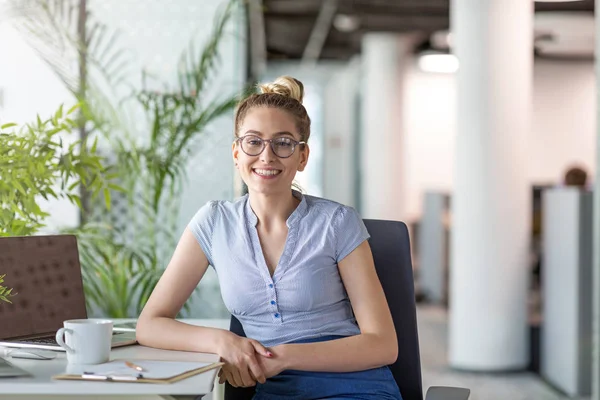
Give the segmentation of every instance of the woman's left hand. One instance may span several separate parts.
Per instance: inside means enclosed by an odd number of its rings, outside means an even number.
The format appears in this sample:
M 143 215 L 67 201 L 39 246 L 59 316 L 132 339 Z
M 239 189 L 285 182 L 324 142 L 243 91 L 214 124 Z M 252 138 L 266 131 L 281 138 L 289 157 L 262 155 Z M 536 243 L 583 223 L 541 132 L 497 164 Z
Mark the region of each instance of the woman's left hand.
M 265 378 L 269 378 L 277 375 L 286 369 L 285 359 L 283 355 L 283 345 L 269 348 L 269 349 L 273 355 L 270 357 L 266 357 L 261 355 L 257 355 L 257 360 L 264 372 Z M 222 369 L 218 374 L 220 384 L 224 383 L 226 379 L 223 373 Z
M 268 358 L 263 356 L 258 357 L 258 361 L 262 368 L 267 379 L 277 375 L 286 369 L 285 357 L 282 350 L 284 345 L 279 345 L 281 346 L 276 346 L 270 349 L 273 355 L 273 356 Z

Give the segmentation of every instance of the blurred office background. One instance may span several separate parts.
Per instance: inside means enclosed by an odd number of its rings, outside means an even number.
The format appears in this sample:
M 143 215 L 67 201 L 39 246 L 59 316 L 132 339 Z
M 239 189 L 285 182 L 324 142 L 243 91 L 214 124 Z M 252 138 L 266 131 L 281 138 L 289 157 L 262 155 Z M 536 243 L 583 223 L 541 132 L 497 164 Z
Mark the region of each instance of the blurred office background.
M 215 65 L 203 71 L 201 102 L 225 101 L 254 83 L 290 74 L 305 83 L 305 104 L 312 119 L 310 166 L 297 179 L 307 194 L 329 198 L 355 207 L 366 218 L 398 219 L 410 227 L 417 297 L 424 385 L 470 386 L 473 399 L 542 399 L 591 398 L 593 383 L 592 330 L 593 264 L 593 233 L 592 213 L 598 143 L 596 87 L 594 1 L 461 0 L 250 0 L 226 10 L 226 0 L 0 0 L 0 122 L 26 123 L 53 114 L 60 104 L 73 105 L 77 101 L 66 77 L 81 78 L 81 54 L 65 39 L 65 34 L 99 43 L 90 53 L 88 77 L 113 111 L 102 116 L 120 114 L 128 122 L 109 125 L 110 133 L 98 128 L 101 152 L 111 160 L 116 138 L 125 134 L 135 143 L 149 143 L 153 118 L 131 98 L 142 93 L 177 93 L 181 70 L 197 68 L 181 61 L 195 58 L 217 36 Z M 177 237 L 197 209 L 210 199 L 233 199 L 244 192 L 232 164 L 233 110 L 226 107 L 191 140 L 176 193 L 159 204 L 154 223 L 170 226 L 169 239 L 153 241 L 159 251 L 152 268 L 164 268 Z M 98 201 L 84 204 L 85 213 L 66 199 L 43 202 L 50 215 L 43 233 L 75 228 L 90 220 L 114 225 L 122 234 L 119 239 L 134 246 L 141 234 L 132 216 L 130 198 L 115 191 L 110 212 Z M 213 271 L 208 272 L 182 315 L 201 318 L 227 318 Z M 565 176 L 570 169 L 578 177 L 585 171 L 585 182 L 572 184 Z M 112 316 L 102 304 L 91 304 L 92 314 Z M 136 305 L 123 304 L 118 314 L 135 316 Z M 225 12 L 229 13 L 222 33 L 213 29 Z M 101 72 L 118 73 L 121 80 L 112 80 Z

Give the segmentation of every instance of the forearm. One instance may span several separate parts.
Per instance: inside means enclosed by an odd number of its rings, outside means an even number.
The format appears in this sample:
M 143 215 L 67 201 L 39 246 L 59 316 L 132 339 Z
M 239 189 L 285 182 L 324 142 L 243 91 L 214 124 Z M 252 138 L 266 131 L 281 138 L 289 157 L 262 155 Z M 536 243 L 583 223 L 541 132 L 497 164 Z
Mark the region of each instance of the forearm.
M 145 346 L 163 349 L 198 352 L 215 353 L 219 354 L 226 336 L 233 334 L 226 330 L 214 328 L 196 326 L 188 324 L 166 317 L 154 317 L 139 320 L 137 325 L 136 336 L 139 343 Z
M 286 369 L 310 371 L 339 372 L 351 372 L 375 368 L 394 363 L 397 357 L 397 343 L 395 337 L 366 333 L 350 337 L 322 342 L 297 344 L 286 344 L 274 349 L 274 354 L 281 357 Z

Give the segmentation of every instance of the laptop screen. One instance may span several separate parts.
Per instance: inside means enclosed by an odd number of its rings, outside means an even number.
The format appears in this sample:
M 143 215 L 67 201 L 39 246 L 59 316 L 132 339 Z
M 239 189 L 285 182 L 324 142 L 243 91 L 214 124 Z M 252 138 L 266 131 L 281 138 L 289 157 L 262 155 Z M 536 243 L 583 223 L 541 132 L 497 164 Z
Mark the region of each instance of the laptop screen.
M 13 304 L 0 301 L 0 340 L 24 336 L 45 334 L 54 332 L 63 326 L 63 320 L 87 318 L 81 272 L 76 237 L 72 235 L 9 237 L 0 238 L 0 275 L 5 275 L 3 286 L 13 288 L 13 295 L 9 299 Z

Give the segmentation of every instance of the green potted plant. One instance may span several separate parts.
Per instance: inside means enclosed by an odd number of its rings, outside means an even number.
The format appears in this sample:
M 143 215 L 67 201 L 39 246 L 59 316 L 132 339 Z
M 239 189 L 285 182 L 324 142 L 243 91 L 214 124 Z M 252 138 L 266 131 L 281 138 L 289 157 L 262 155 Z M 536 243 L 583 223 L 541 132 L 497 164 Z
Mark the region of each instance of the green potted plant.
M 50 215 L 40 205 L 40 199 L 63 198 L 80 207 L 81 203 L 78 191 L 79 185 L 84 185 L 95 197 L 102 192 L 106 206 L 110 206 L 111 189 L 122 190 L 112 182 L 114 175 L 102 164 L 102 158 L 98 155 L 96 141 L 89 146 L 85 141 L 77 140 L 68 145 L 63 142 L 63 135 L 71 133 L 76 124 L 69 116 L 78 108 L 76 106 L 64 113 L 62 105 L 54 115 L 43 121 L 39 116 L 35 122 L 19 128 L 13 123 L 0 125 L 0 236 L 20 236 L 33 235 L 45 226 L 45 219 Z M 12 289 L 0 285 L 0 301 L 10 302 L 9 297 L 13 295 Z M 0 275 L 0 283 L 4 282 L 5 275 Z

